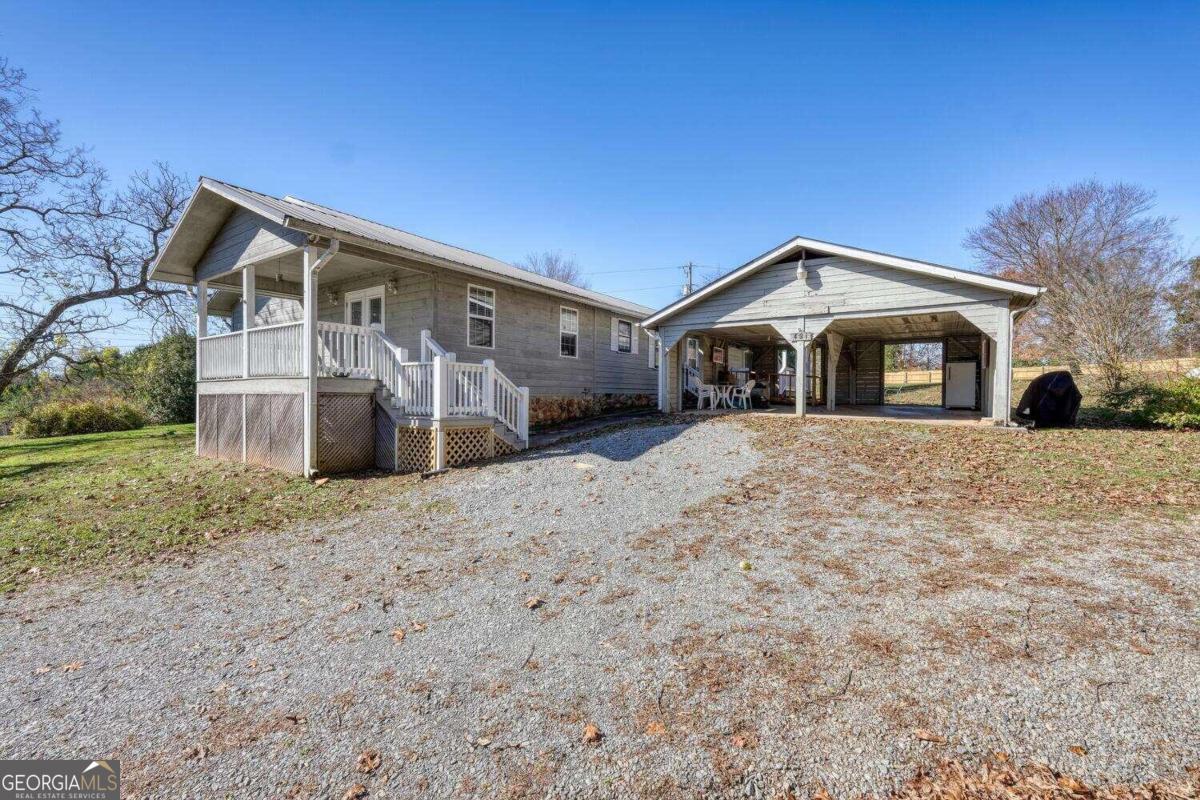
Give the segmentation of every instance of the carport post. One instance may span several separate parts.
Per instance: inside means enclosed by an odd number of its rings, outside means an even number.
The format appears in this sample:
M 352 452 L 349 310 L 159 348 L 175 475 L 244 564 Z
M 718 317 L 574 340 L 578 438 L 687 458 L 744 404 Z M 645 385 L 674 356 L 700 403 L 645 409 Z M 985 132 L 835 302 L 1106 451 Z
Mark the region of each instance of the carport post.
M 796 364 L 797 362 L 795 387 L 796 397 L 796 414 L 803 419 L 806 415 L 805 377 L 807 373 L 807 344 L 803 339 L 794 343 L 797 353 Z M 803 332 L 799 335 L 803 336 Z

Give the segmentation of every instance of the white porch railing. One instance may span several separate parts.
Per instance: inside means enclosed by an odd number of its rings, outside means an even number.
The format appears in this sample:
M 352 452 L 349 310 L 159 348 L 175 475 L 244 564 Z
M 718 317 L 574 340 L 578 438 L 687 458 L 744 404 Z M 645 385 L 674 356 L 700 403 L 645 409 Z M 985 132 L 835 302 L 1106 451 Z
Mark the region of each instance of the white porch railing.
M 377 353 L 374 341 L 376 331 L 368 327 L 328 322 L 318 322 L 317 327 L 319 375 L 326 377 L 376 378 L 376 366 L 374 357 Z
M 377 379 L 391 396 L 393 404 L 407 414 L 438 419 L 452 417 L 489 417 L 495 419 L 524 442 L 528 441 L 528 389 L 516 386 L 488 360 L 481 364 L 459 363 L 424 330 L 421 335 L 422 361 L 408 362 L 408 353 L 379 331 L 371 328 L 328 322 L 317 322 L 318 376 Z M 303 323 L 286 323 L 200 338 L 199 347 L 198 377 L 203 380 L 260 377 L 303 377 Z
M 200 379 L 222 379 L 243 377 L 244 370 L 243 357 L 243 332 L 234 332 L 203 337 L 199 341 L 197 370 Z
M 445 350 L 433 337 L 430 330 L 425 329 L 421 331 L 421 347 L 420 360 L 423 362 L 432 362 L 435 357 L 440 356 L 451 362 L 456 362 L 456 354 Z
M 295 322 L 252 328 L 247 331 L 249 355 L 249 377 L 298 377 L 303 375 L 303 322 Z
M 508 429 L 514 433 L 523 441 L 528 441 L 528 424 L 529 397 L 527 388 L 517 386 L 498 370 L 493 370 L 493 390 L 491 404 L 493 415 Z

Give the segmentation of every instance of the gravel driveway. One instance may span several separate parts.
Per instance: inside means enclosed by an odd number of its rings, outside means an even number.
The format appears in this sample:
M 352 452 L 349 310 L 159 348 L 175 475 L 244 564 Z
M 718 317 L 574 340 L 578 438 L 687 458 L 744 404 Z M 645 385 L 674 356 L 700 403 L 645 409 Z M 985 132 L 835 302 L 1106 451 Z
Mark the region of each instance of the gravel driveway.
M 331 524 L 221 545 L 186 566 L 159 567 L 143 581 L 38 588 L 5 602 L 0 637 L 0 743 L 5 758 L 119 756 L 129 797 L 340 797 L 359 783 L 374 797 L 546 797 L 776 796 L 822 784 L 837 794 L 889 791 L 924 763 L 1004 752 L 1016 760 L 1041 761 L 1100 782 L 1179 778 L 1200 759 L 1200 633 L 1195 616 L 1200 565 L 1195 546 L 1153 526 L 1133 528 L 1116 520 L 1053 533 L 896 510 L 882 498 L 850 498 L 825 492 L 812 464 L 774 462 L 734 418 L 713 418 L 691 425 L 640 425 L 417 484 L 391 506 Z M 807 480 L 803 492 L 779 491 L 770 473 L 782 469 Z

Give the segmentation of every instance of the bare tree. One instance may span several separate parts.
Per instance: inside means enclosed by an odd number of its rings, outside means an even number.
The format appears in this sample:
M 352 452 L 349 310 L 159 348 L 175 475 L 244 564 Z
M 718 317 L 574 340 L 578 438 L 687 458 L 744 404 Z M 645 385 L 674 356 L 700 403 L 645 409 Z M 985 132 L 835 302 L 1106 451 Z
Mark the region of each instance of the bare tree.
M 1189 260 L 1183 277 L 1167 292 L 1166 301 L 1173 317 L 1171 332 L 1171 340 L 1176 353 L 1183 355 L 1200 355 L 1200 256 Z
M 122 324 L 122 317 L 113 318 L 114 310 L 147 315 L 158 323 L 177 324 L 183 319 L 175 313 L 176 303 L 185 296 L 182 289 L 149 281 L 149 270 L 188 196 L 186 182 L 161 163 L 150 171 L 134 175 L 125 189 L 111 192 L 106 174 L 81 148 L 64 146 L 57 121 L 47 120 L 33 107 L 23 72 L 0 59 L 0 394 L 18 379 L 56 362 L 70 365 L 95 356 L 94 335 Z
M 518 266 L 534 273 L 583 288 L 589 288 L 589 282 L 584 276 L 581 267 L 573 257 L 566 257 L 559 251 L 545 251 L 540 254 L 530 253 Z
M 1046 286 L 1048 290 L 1031 315 L 1025 332 L 1035 346 L 1072 364 L 1097 364 L 1108 391 L 1120 390 L 1128 375 L 1128 362 L 1154 353 L 1164 338 L 1163 294 L 1183 264 L 1172 219 L 1153 215 L 1154 193 L 1122 182 L 1108 185 L 1090 181 L 1019 197 L 988 212 L 986 225 L 969 232 L 964 245 L 975 252 L 985 270 L 1005 277 Z

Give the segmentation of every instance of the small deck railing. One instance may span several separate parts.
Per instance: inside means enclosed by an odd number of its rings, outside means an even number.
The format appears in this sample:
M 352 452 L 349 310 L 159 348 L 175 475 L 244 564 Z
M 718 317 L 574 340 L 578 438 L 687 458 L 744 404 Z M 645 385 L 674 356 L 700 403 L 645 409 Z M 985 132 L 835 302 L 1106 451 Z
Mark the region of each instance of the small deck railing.
M 461 417 L 492 417 L 523 441 L 528 441 L 528 390 L 516 385 L 489 360 L 476 364 L 456 362 L 454 353 L 448 352 L 425 330 L 421 336 L 422 361 L 409 361 L 407 351 L 373 328 L 329 322 L 318 322 L 316 342 L 319 377 L 377 379 L 391 396 L 393 404 L 407 415 L 436 418 Z M 272 325 L 199 338 L 197 377 L 202 380 L 272 377 L 304 377 L 303 322 Z
M 249 355 L 249 377 L 264 377 L 285 376 L 298 377 L 303 375 L 303 322 L 294 322 L 254 328 L 247 330 Z
M 243 332 L 218 334 L 202 338 L 198 341 L 198 358 L 197 369 L 199 379 L 222 379 L 244 377 L 243 349 Z

